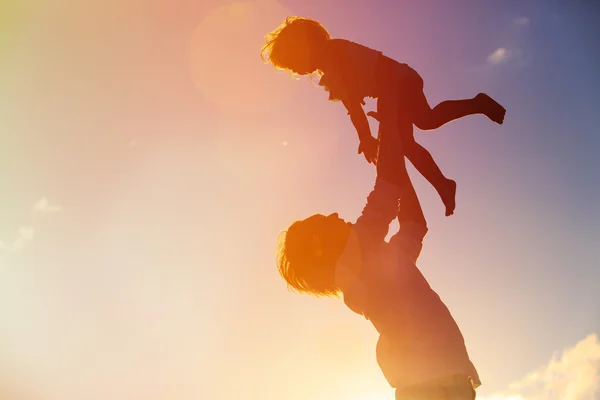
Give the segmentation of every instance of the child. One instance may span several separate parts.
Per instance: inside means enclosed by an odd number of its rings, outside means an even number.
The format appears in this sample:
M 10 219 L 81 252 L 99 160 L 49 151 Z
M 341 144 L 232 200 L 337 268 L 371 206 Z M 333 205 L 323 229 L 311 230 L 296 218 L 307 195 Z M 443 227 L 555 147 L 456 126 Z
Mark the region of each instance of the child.
M 449 122 L 472 114 L 483 114 L 498 124 L 503 124 L 505 109 L 486 94 L 481 93 L 470 99 L 445 101 L 431 109 L 423 92 L 423 81 L 419 74 L 407 65 L 386 57 L 379 51 L 342 39 L 332 39 L 325 27 L 315 20 L 299 17 L 288 17 L 277 29 L 267 35 L 265 44 L 260 55 L 277 68 L 299 75 L 309 75 L 316 74 L 321 77 L 319 84 L 329 92 L 329 100 L 340 101 L 344 104 L 357 131 L 360 142 L 358 152 L 363 153 L 367 161 L 375 163 L 377 158 L 377 140 L 372 137 L 367 118 L 362 107 L 365 97 L 378 98 L 378 103 L 386 101 L 389 107 L 399 106 L 396 94 L 403 93 L 408 96 L 404 106 L 410 111 L 414 125 L 423 130 L 436 129 Z M 428 151 L 417 143 L 411 134 L 402 138 L 406 156 L 420 173 L 435 187 L 446 208 L 446 216 L 452 215 L 455 208 L 456 183 L 444 176 Z
M 449 311 L 415 265 L 422 248 L 422 241 L 428 230 L 422 210 L 405 168 L 404 157 L 398 157 L 403 151 L 397 130 L 412 130 L 412 121 L 408 112 L 398 114 L 397 127 L 384 122 L 380 127 L 381 142 L 376 166 L 377 174 L 376 182 L 361 215 L 354 224 L 345 222 L 335 214 L 327 216 L 318 214 L 294 223 L 280 236 L 277 262 L 280 274 L 292 289 L 317 296 L 338 296 L 341 292 L 345 304 L 353 311 L 370 321 L 380 334 L 376 349 L 377 361 L 388 383 L 396 389 L 396 400 L 475 400 L 475 388 L 480 385 L 478 374 L 469 358 L 462 334 Z M 386 243 L 385 239 L 390 224 L 397 216 L 401 229 Z M 402 205 L 398 208 L 399 197 Z

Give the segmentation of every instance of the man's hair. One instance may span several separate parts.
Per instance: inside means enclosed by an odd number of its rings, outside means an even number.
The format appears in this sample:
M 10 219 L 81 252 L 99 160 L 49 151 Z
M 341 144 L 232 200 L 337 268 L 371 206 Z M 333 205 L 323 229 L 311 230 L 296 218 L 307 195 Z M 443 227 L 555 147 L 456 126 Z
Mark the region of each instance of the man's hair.
M 271 63 L 275 68 L 289 72 L 291 74 L 297 74 L 295 67 L 299 61 L 306 57 L 310 57 L 311 47 L 330 39 L 330 35 L 324 26 L 316 20 L 295 16 L 291 16 L 286 18 L 278 28 L 266 35 L 266 42 L 261 51 L 261 57 L 265 63 Z M 311 71 L 308 73 L 313 73 L 318 71 Z
M 334 280 L 335 262 L 324 254 L 327 249 L 320 249 L 315 240 L 315 233 L 305 227 L 302 221 L 296 221 L 288 229 L 280 234 L 278 241 L 277 265 L 280 274 L 287 283 L 290 289 L 301 293 L 305 293 L 320 297 L 324 296 L 333 297 L 339 297 L 339 290 L 335 285 Z

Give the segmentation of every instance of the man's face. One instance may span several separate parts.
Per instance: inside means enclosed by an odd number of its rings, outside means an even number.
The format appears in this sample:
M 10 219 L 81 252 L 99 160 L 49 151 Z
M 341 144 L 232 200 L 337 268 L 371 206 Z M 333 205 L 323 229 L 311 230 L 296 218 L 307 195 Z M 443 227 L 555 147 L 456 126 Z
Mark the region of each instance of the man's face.
M 339 217 L 338 213 L 333 213 L 326 216 L 321 214 L 316 214 L 304 220 L 305 227 L 310 227 L 315 232 L 324 232 L 331 230 L 339 229 L 340 226 L 344 226 L 347 224 L 344 220 Z
M 313 248 L 317 249 L 321 249 L 326 252 L 333 247 L 337 247 L 343 244 L 346 239 L 346 233 L 348 229 L 348 223 L 339 217 L 338 213 L 333 213 L 326 216 L 321 214 L 314 215 L 308 218 L 303 221 L 304 228 L 313 233 Z

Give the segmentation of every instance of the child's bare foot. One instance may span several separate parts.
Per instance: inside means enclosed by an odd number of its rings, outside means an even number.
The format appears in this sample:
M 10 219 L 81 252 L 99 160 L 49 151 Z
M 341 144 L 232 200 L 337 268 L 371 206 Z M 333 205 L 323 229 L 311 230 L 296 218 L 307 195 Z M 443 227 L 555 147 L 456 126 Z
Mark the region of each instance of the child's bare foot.
M 504 107 L 503 107 L 488 95 L 484 93 L 480 93 L 475 97 L 480 103 L 482 107 L 483 113 L 491 120 L 499 124 L 503 123 L 506 111 Z
M 446 209 L 445 215 L 448 216 L 453 215 L 455 208 L 456 186 L 456 182 L 448 178 L 444 186 L 443 192 L 439 192 Z

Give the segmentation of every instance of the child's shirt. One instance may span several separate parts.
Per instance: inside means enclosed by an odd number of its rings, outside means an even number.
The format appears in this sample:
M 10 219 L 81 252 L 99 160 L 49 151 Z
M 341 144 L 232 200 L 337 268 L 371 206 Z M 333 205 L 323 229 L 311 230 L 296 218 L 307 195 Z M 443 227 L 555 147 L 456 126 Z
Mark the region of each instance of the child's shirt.
M 332 39 L 328 42 L 327 53 L 327 59 L 322 71 L 323 75 L 320 80 L 319 85 L 329 92 L 329 101 L 356 100 L 361 101 L 366 97 L 377 97 L 377 67 L 382 52 L 370 48 L 344 39 Z
M 336 269 L 336 281 L 344 295 L 344 301 L 350 309 L 370 320 L 380 334 L 377 346 L 377 360 L 390 385 L 398 389 L 445 376 L 460 374 L 470 377 L 475 388 L 480 385 L 478 374 L 469 358 L 461 332 L 450 313 L 435 291 L 433 291 L 415 264 L 422 247 L 422 241 L 427 232 L 426 226 L 418 223 L 403 222 L 399 231 L 386 243 L 385 239 L 391 222 L 397 216 L 400 191 L 398 187 L 378 178 L 373 190 L 369 195 L 361 216 L 353 226 L 346 247 L 339 260 Z

